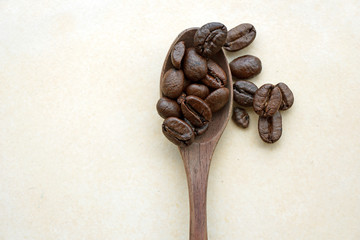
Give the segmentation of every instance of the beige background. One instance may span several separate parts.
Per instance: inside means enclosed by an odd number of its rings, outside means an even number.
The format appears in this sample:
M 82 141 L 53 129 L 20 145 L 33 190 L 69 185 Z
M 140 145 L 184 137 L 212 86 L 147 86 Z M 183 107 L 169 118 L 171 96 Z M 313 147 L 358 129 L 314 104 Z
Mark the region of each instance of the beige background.
M 293 89 L 296 101 L 292 109 L 283 113 L 283 136 L 278 143 L 271 145 L 264 144 L 257 135 L 257 117 L 251 112 L 251 126 L 245 130 L 238 128 L 230 121 L 216 150 L 211 167 L 208 192 L 208 217 L 209 239 L 223 240 L 234 239 L 269 239 L 360 240 L 360 114 L 358 105 L 360 100 L 360 4 L 359 0 L 335 1 L 202 1 L 146 1 L 98 0 L 94 1 L 18 0 L 0 0 L 0 240 L 41 239 L 53 240 L 74 239 L 170 240 L 188 238 L 188 201 L 185 174 L 177 148 L 165 139 L 161 132 L 161 119 L 154 108 L 159 95 L 159 77 L 163 61 L 170 45 L 179 32 L 188 27 L 199 26 L 211 21 L 221 21 L 230 28 L 244 22 L 253 23 L 259 33 L 251 47 L 227 56 L 231 59 L 244 54 L 254 54 L 263 61 L 263 72 L 252 81 L 257 84 L 285 82 Z

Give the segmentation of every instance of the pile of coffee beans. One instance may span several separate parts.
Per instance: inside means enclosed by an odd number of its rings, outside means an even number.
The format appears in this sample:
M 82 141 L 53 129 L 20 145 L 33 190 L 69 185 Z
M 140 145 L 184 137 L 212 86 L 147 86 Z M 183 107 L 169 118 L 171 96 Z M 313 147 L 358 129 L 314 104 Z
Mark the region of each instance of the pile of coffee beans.
M 282 132 L 282 118 L 279 110 L 287 110 L 293 105 L 294 99 L 293 93 L 285 83 L 278 83 L 277 85 L 269 84 L 265 84 L 259 88 L 254 84 L 250 82 L 239 80 L 234 85 L 234 101 L 239 105 L 243 107 L 250 107 L 254 109 L 255 113 L 259 115 L 258 126 L 259 134 L 262 140 L 267 143 L 273 143 L 280 139 Z M 234 107 L 233 112 L 233 119 L 238 126 L 245 128 L 247 128 L 249 124 L 249 116 L 244 108 Z
M 206 132 L 212 119 L 213 114 L 223 108 L 229 100 L 230 93 L 227 87 L 228 82 L 228 78 L 225 72 L 215 61 L 210 58 L 220 51 L 227 41 L 227 28 L 221 23 L 212 22 L 205 25 L 198 29 L 194 36 L 193 46 L 186 46 L 184 41 L 177 42 L 171 51 L 171 57 L 172 67 L 166 72 L 161 80 L 160 86 L 163 96 L 158 101 L 156 107 L 160 116 L 165 119 L 162 125 L 163 134 L 173 143 L 181 147 L 190 146 L 196 137 Z M 225 45 L 231 49 L 235 49 L 238 45 L 234 44 L 232 45 Z
M 160 85 L 163 96 L 158 100 L 156 108 L 160 116 L 165 119 L 162 125 L 163 134 L 173 143 L 181 147 L 188 146 L 192 144 L 196 136 L 203 134 L 207 129 L 214 113 L 224 107 L 229 100 L 228 77 L 223 69 L 211 58 L 223 48 L 231 52 L 240 50 L 250 45 L 256 37 L 256 31 L 253 25 L 248 23 L 241 24 L 228 31 L 224 24 L 213 22 L 205 25 L 198 29 L 194 36 L 193 46 L 186 46 L 184 41 L 177 42 L 171 51 L 171 59 L 172 67 L 163 76 Z M 271 84 L 265 84 L 259 88 L 254 83 L 247 81 L 262 72 L 262 65 L 260 59 L 251 55 L 244 55 L 233 60 L 230 64 L 231 73 L 235 82 L 233 88 L 233 99 L 240 107 L 235 106 L 233 110 L 233 119 L 237 125 L 247 129 L 249 125 L 249 116 L 245 108 L 251 107 L 259 115 L 258 126 L 259 134 L 262 140 L 267 143 L 275 143 L 282 135 L 282 119 L 279 110 L 287 110 L 293 105 L 294 97 L 290 89 L 285 83 Z
M 244 107 L 249 107 L 254 109 L 255 113 L 259 115 L 258 126 L 259 135 L 264 142 L 269 143 L 273 143 L 280 139 L 282 132 L 282 118 L 279 110 L 287 110 L 293 105 L 294 99 L 293 93 L 285 83 L 278 83 L 277 85 L 269 84 L 265 84 L 259 88 L 254 83 L 247 81 L 260 73 L 262 69 L 262 65 L 260 59 L 251 55 L 244 55 L 233 60 L 230 64 L 230 69 L 235 82 L 233 88 L 233 96 L 234 100 L 240 107 L 234 106 L 232 118 L 237 125 L 246 129 L 249 125 L 249 116 Z M 256 37 L 256 31 L 253 25 L 246 23 L 238 26 L 229 31 L 225 49 L 231 51 L 236 51 L 244 48 L 250 45 Z

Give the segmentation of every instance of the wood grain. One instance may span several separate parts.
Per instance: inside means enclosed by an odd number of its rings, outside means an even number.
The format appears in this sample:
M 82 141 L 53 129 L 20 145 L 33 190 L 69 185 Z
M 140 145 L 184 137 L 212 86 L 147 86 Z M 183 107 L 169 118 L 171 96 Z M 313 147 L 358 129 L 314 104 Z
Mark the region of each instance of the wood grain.
M 206 143 L 195 143 L 188 147 L 184 148 L 179 148 L 181 153 L 187 177 L 189 195 L 190 207 L 190 240 L 207 240 L 207 226 L 206 203 L 207 187 L 208 177 L 210 166 L 211 158 L 215 148 L 217 141 L 211 141 Z

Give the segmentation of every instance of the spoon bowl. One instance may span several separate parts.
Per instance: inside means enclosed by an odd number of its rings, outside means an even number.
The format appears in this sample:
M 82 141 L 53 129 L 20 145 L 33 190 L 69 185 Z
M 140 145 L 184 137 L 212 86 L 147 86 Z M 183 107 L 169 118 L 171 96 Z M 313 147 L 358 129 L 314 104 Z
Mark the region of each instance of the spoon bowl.
M 213 114 L 213 118 L 209 124 L 208 130 L 203 134 L 195 138 L 195 143 L 200 143 L 209 141 L 217 135 L 221 135 L 227 124 L 229 118 L 231 114 L 232 106 L 233 90 L 232 77 L 229 66 L 228 62 L 222 49 L 218 53 L 211 57 L 225 72 L 228 78 L 228 82 L 226 86 L 229 90 L 230 94 L 229 101 L 222 109 L 217 112 Z M 161 73 L 161 80 L 168 69 L 173 68 L 171 61 L 171 52 L 175 45 L 180 41 L 184 41 L 186 48 L 193 47 L 194 36 L 198 28 L 189 28 L 180 33 L 171 46 L 169 50 L 165 59 Z M 162 97 L 162 93 L 160 92 Z
M 209 171 L 211 159 L 216 146 L 230 118 L 232 109 L 233 89 L 232 77 L 227 59 L 226 58 L 223 50 L 221 49 L 218 53 L 211 57 L 226 73 L 228 80 L 226 87 L 229 89 L 230 94 L 228 103 L 220 110 L 214 113 L 212 119 L 209 124 L 208 130 L 203 134 L 196 137 L 194 142 L 190 146 L 179 148 L 183 161 L 187 177 L 189 195 L 190 209 L 190 240 L 207 240 L 207 228 L 206 205 L 206 195 Z M 194 45 L 194 36 L 198 28 L 189 28 L 180 33 L 171 46 L 165 59 L 161 73 L 161 79 L 162 79 L 166 71 L 173 67 L 171 60 L 171 51 L 178 42 L 184 41 L 186 48 L 193 47 Z

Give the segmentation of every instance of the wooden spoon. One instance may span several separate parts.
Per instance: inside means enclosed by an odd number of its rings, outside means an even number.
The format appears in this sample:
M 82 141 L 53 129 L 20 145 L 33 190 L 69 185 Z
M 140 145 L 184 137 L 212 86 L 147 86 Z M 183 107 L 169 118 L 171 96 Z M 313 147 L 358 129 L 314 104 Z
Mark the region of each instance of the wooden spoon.
M 188 186 L 190 205 L 190 240 L 207 240 L 207 228 L 206 205 L 206 197 L 209 169 L 212 156 L 216 146 L 227 124 L 231 114 L 233 94 L 233 87 L 232 78 L 229 65 L 222 49 L 216 55 L 211 58 L 219 65 L 220 65 L 227 75 L 228 79 L 227 87 L 230 92 L 229 102 L 219 111 L 213 114 L 213 118 L 209 125 L 208 130 L 202 135 L 196 137 L 194 143 L 187 147 L 179 148 L 186 171 Z M 194 35 L 198 28 L 189 28 L 180 33 L 171 46 L 164 62 L 161 74 L 161 80 L 166 71 L 173 67 L 171 61 L 171 52 L 175 44 L 184 40 L 186 48 L 193 47 L 193 43 Z

